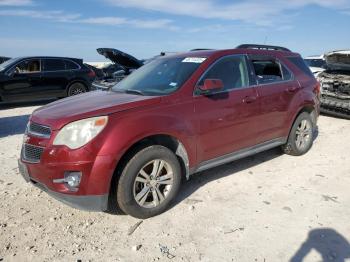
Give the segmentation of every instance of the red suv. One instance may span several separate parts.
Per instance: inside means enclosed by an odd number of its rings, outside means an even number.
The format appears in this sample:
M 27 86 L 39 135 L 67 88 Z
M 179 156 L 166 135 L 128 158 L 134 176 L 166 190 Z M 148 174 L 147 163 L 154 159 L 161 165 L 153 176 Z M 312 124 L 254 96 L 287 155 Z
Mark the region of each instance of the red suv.
M 307 152 L 312 145 L 319 111 L 319 85 L 299 54 L 281 47 L 254 45 L 243 45 L 231 50 L 201 50 L 160 58 L 143 66 L 107 92 L 97 91 L 60 100 L 37 109 L 31 116 L 24 138 L 19 167 L 24 178 L 59 200 L 79 209 L 99 211 L 113 210 L 117 207 L 129 215 L 140 218 L 146 218 L 162 213 L 179 192 L 181 179 L 188 179 L 192 174 L 281 145 L 285 153 L 292 155 L 301 155 Z

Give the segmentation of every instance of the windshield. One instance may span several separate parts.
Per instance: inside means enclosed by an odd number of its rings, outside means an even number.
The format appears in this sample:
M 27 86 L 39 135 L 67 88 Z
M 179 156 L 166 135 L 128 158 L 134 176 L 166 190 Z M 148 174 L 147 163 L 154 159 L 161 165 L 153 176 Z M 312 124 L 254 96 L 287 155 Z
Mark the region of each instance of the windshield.
M 306 64 L 310 67 L 314 67 L 325 68 L 326 64 L 325 60 L 321 59 L 305 59 Z
M 0 71 L 4 71 L 5 70 L 10 66 L 15 63 L 20 59 L 16 58 L 13 58 L 9 60 L 8 60 L 3 63 L 0 64 Z
M 137 93 L 145 95 L 167 95 L 179 89 L 184 83 L 194 72 L 206 58 L 160 58 L 162 59 L 157 59 L 143 66 L 113 87 L 112 90 L 118 92 L 128 92 Z

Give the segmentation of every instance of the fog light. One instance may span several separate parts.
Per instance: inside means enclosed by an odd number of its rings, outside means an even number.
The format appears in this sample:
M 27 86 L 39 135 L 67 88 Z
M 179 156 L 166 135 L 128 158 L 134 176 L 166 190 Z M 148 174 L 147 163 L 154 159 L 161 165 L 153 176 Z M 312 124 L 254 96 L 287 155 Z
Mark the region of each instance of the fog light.
M 65 182 L 71 187 L 78 187 L 80 183 L 81 177 L 81 172 L 66 172 L 65 175 Z
M 70 190 L 75 191 L 76 191 L 78 187 L 80 184 L 82 174 L 81 172 L 73 171 L 68 171 L 64 173 L 64 178 L 62 179 L 54 179 L 53 182 L 56 183 L 65 183 Z

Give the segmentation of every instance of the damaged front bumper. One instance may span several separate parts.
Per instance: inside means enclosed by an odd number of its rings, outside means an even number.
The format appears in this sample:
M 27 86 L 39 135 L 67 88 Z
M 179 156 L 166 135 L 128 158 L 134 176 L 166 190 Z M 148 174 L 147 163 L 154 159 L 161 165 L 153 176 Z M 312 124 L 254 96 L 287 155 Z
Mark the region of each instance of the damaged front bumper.
M 317 78 L 321 85 L 321 111 L 333 115 L 350 119 L 350 72 L 342 71 L 343 72 L 335 71 L 326 71 L 319 74 Z
M 50 189 L 43 183 L 42 183 L 30 176 L 27 166 L 19 159 L 18 164 L 19 171 L 22 176 L 26 182 L 30 183 L 45 192 L 52 197 L 61 202 L 67 205 L 77 209 L 88 211 L 106 211 L 108 208 L 108 194 L 94 195 L 80 195 L 66 194 L 54 191 Z

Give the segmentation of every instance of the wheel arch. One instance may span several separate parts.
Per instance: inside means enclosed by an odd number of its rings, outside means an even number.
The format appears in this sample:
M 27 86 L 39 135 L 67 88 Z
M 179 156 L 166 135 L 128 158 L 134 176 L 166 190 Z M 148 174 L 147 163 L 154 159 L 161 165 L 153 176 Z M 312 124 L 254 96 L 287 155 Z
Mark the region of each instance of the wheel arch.
M 181 170 L 188 180 L 190 174 L 189 165 L 189 157 L 186 149 L 183 143 L 175 137 L 168 134 L 154 134 L 140 139 L 129 147 L 122 155 L 117 163 L 110 181 L 110 185 L 108 205 L 112 213 L 118 212 L 118 208 L 117 210 L 116 207 L 112 207 L 112 199 L 116 194 L 117 185 L 122 171 L 129 160 L 139 151 L 148 146 L 153 145 L 161 145 L 171 150 L 176 156 L 180 164 Z
M 291 123 L 289 125 L 288 135 L 289 137 L 292 128 L 295 122 L 299 115 L 305 112 L 309 114 L 310 114 L 312 120 L 313 128 L 315 129 L 317 126 L 317 116 L 318 118 L 317 110 L 314 105 L 310 104 L 306 104 L 299 108 L 299 109 L 292 119 Z
M 295 117 L 293 123 L 294 123 L 296 119 L 300 114 L 305 112 L 309 114 L 310 114 L 312 121 L 312 122 L 315 128 L 317 121 L 317 111 L 315 107 L 313 105 L 309 104 L 308 105 L 304 105 L 299 111 Z
M 161 145 L 171 150 L 177 157 L 180 163 L 182 172 L 186 175 L 187 179 L 189 176 L 189 159 L 187 151 L 184 145 L 180 140 L 173 136 L 166 134 L 157 134 L 155 135 L 151 135 L 143 138 L 139 140 L 129 147 L 121 157 L 118 162 L 115 169 L 115 174 L 121 171 L 128 160 L 136 153 L 142 149 L 148 146 L 153 145 Z

